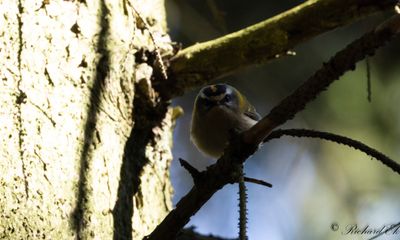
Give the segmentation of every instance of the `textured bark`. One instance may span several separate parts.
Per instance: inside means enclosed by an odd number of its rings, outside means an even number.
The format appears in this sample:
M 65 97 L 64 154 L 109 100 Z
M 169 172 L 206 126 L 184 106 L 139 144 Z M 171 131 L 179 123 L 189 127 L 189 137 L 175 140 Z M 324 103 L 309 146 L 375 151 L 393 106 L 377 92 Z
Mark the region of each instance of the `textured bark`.
M 112 239 L 139 239 L 150 233 L 171 208 L 171 185 L 169 181 L 169 165 L 172 158 L 170 150 L 173 121 L 171 112 L 165 104 L 158 102 L 152 89 L 150 80 L 153 74 L 152 63 L 140 58 L 138 52 L 154 52 L 154 46 L 149 37 L 149 31 L 140 24 L 131 7 L 132 3 L 151 24 L 151 31 L 158 37 L 165 33 L 165 14 L 162 0 L 132 1 L 91 0 L 81 1 L 2 0 L 0 6 L 0 132 L 0 239 Z M 169 51 L 169 43 L 160 38 L 158 44 L 162 51 Z

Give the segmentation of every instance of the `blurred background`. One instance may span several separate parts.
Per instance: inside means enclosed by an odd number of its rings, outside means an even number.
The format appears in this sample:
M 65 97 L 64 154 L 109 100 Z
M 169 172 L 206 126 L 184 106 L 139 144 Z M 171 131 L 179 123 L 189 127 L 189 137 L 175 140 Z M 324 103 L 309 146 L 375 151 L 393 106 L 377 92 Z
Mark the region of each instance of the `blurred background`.
M 273 188 L 269 189 L 258 185 L 248 184 L 248 225 L 249 239 L 285 240 L 290 239 L 369 239 L 373 234 L 345 234 L 351 225 L 356 224 L 361 231 L 367 224 L 372 230 L 400 222 L 400 176 L 367 155 L 347 147 L 314 139 L 284 137 L 265 144 L 245 165 L 246 176 L 265 180 L 273 184 Z M 400 40 L 396 39 L 377 51 L 376 55 L 370 58 L 372 89 L 372 102 L 367 101 L 366 61 L 358 63 L 356 70 L 347 73 L 292 120 L 285 124 L 282 128 L 307 128 L 336 133 L 358 140 L 384 153 L 399 162 L 400 158 Z M 265 115 L 274 106 L 316 71 L 319 67 L 339 50 L 389 16 L 389 14 L 378 14 L 348 26 L 324 34 L 296 47 L 296 56 L 285 57 L 261 66 L 256 66 L 218 81 L 233 85 L 246 95 L 261 115 Z M 250 2 L 235 0 L 168 0 L 167 5 L 169 30 L 173 40 L 186 47 L 198 42 L 210 40 L 264 20 L 303 2 L 291 0 L 273 1 L 254 0 Z M 175 99 L 173 103 L 182 107 L 186 113 L 178 121 L 174 136 L 172 179 L 175 190 L 174 205 L 192 187 L 193 183 L 188 173 L 179 166 L 178 158 L 184 158 L 201 171 L 214 162 L 197 151 L 189 137 L 192 107 L 198 88 L 182 97 Z M 217 192 L 211 199 L 191 220 L 187 226 L 195 226 L 197 232 L 231 238 L 237 237 L 238 211 L 238 185 L 230 185 Z M 400 227 L 396 232 L 384 235 L 378 239 L 400 239 Z

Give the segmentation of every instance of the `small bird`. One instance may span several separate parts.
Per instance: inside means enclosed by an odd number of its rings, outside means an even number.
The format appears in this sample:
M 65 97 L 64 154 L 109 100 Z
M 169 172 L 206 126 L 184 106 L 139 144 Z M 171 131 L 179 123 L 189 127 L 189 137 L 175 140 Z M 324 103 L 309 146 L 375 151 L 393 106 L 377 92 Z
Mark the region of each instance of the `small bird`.
M 214 158 L 218 158 L 222 155 L 227 144 L 232 130 L 241 132 L 250 128 L 261 118 L 252 105 L 248 101 L 238 90 L 231 86 L 226 84 L 216 84 L 207 86 L 201 89 L 196 98 L 193 110 L 191 126 L 191 139 L 198 149 L 205 154 Z

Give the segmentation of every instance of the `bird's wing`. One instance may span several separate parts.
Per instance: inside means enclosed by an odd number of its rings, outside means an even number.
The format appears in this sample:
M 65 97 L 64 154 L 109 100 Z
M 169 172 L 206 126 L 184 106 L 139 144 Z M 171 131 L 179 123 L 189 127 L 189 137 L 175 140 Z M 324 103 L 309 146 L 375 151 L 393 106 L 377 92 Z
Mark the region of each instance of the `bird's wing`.
M 256 110 L 254 106 L 250 105 L 249 105 L 248 109 L 244 112 L 244 116 L 245 115 L 252 119 L 256 121 L 258 121 L 262 118 L 261 117 Z

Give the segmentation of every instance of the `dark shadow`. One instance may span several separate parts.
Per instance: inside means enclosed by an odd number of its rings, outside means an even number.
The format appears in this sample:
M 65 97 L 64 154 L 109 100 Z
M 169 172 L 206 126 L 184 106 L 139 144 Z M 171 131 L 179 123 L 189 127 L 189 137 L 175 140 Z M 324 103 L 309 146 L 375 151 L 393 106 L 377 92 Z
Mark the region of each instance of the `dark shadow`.
M 78 183 L 77 204 L 73 212 L 72 217 L 73 227 L 77 234 L 77 238 L 81 239 L 80 233 L 81 233 L 87 223 L 85 213 L 91 192 L 89 184 L 90 184 L 88 177 L 88 172 L 91 168 L 91 160 L 90 149 L 95 131 L 97 120 L 98 109 L 101 99 L 102 92 L 104 91 L 104 83 L 108 73 L 108 68 L 110 60 L 109 57 L 109 52 L 107 48 L 107 37 L 109 34 L 109 23 L 107 16 L 109 12 L 105 4 L 104 0 L 102 0 L 100 8 L 100 24 L 101 30 L 99 33 L 99 38 L 97 44 L 97 51 L 102 55 L 97 64 L 92 88 L 90 92 L 90 96 L 87 119 L 84 128 L 84 143 L 80 158 L 80 170 Z
M 134 110 L 133 116 L 134 122 L 134 126 L 124 148 L 123 160 L 120 171 L 120 177 L 116 202 L 113 211 L 114 228 L 113 237 L 114 240 L 127 239 L 132 240 L 132 219 L 134 206 L 133 205 L 133 198 L 136 197 L 140 201 L 142 197 L 140 187 L 141 182 L 140 177 L 144 166 L 149 162 L 145 154 L 146 146 L 154 141 L 154 135 L 153 131 L 154 127 L 159 126 L 164 118 L 167 110 L 167 105 L 162 103 L 155 107 L 148 98 L 148 94 L 143 92 L 138 84 L 135 85 L 135 97 L 133 102 Z

